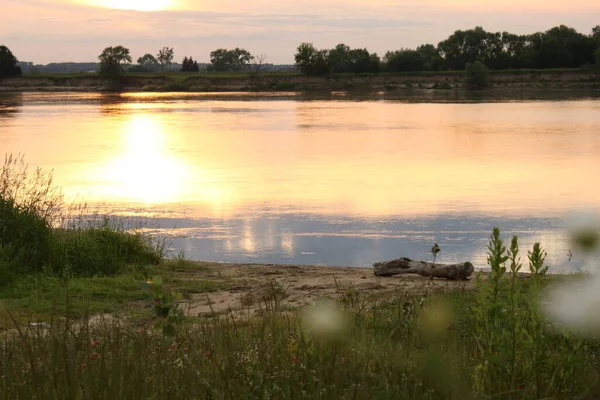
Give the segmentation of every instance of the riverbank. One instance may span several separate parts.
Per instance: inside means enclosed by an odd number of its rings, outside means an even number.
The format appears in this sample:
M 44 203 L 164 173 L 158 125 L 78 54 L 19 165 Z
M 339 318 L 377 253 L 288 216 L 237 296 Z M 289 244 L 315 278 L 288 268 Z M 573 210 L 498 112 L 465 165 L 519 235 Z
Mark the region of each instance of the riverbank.
M 404 89 L 426 89 L 449 90 L 466 88 L 463 71 L 444 71 L 442 72 L 422 72 L 398 74 L 340 74 L 323 77 L 307 77 L 302 75 L 289 73 L 251 74 L 217 74 L 213 75 L 185 74 L 173 74 L 163 75 L 140 74 L 121 77 L 118 82 L 111 82 L 97 75 L 90 74 L 48 75 L 29 75 L 4 80 L 0 85 L 0 91 L 8 92 L 21 91 L 70 91 L 97 92 L 116 91 L 139 92 L 233 92 L 256 91 L 260 92 L 287 91 L 345 91 L 349 90 L 392 91 Z M 490 89 L 534 88 L 539 89 L 600 89 L 600 74 L 591 70 L 576 69 L 572 70 L 528 70 L 490 71 Z
M 5 307 L 20 322 L 49 322 L 55 312 L 75 318 L 98 314 L 127 315 L 147 319 L 150 305 L 140 284 L 152 276 L 160 276 L 166 289 L 176 291 L 182 295 L 180 302 L 188 317 L 211 317 L 224 314 L 241 315 L 253 315 L 265 308 L 265 302 L 275 297 L 281 310 L 299 309 L 324 298 L 340 299 L 349 291 L 359 292 L 363 298 L 375 302 L 380 300 L 411 295 L 469 290 L 474 288 L 475 274 L 471 281 L 450 281 L 437 279 L 432 282 L 428 278 L 415 275 L 406 275 L 389 278 L 376 277 L 372 268 L 247 264 L 227 264 L 179 260 L 166 262 L 161 265 L 133 269 L 114 277 L 73 278 L 63 281 L 41 275 L 34 279 L 27 277 L 18 280 L 5 287 L 0 287 L 0 310 Z M 0 331 L 11 328 L 14 323 L 4 318 L 4 323 L 0 323 Z M 70 305 L 66 299 L 67 293 L 70 298 Z
M 3 356 L 0 360 L 0 390 L 11 398 L 44 398 L 49 393 L 58 398 L 140 397 L 181 398 L 331 398 L 432 398 L 465 399 L 502 396 L 510 392 L 510 399 L 549 398 L 596 398 L 600 391 L 597 381 L 598 343 L 556 330 L 538 310 L 537 297 L 549 280 L 541 276 L 513 280 L 511 275 L 488 274 L 476 290 L 474 281 L 460 282 L 433 281 L 420 277 L 374 278 L 371 269 L 294 266 L 201 263 L 175 260 L 145 269 L 138 269 L 117 277 L 68 279 L 29 277 L 29 286 L 38 285 L 27 295 L 37 300 L 60 289 L 71 305 L 58 300 L 45 299 L 54 317 L 49 320 L 35 319 L 1 336 Z M 73 319 L 85 304 L 105 303 L 80 319 Z M 184 315 L 178 317 L 170 297 L 173 290 L 185 296 L 178 304 Z M 0 303 L 0 318 L 9 312 L 14 322 L 15 308 L 4 299 Z M 117 299 L 126 304 L 121 313 L 108 312 Z M 136 275 L 161 273 L 147 282 L 136 282 Z M 149 287 L 154 295 L 143 300 L 143 287 Z

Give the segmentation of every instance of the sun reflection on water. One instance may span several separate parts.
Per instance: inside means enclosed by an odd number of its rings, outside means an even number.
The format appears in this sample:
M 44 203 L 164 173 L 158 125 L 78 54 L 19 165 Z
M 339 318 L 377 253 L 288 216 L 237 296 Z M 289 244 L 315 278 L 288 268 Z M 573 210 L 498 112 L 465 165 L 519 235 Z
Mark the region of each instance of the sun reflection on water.
M 171 153 L 163 118 L 142 114 L 130 114 L 119 129 L 121 152 L 100 168 L 92 179 L 104 183 L 94 188 L 99 197 L 107 198 L 114 201 L 126 201 L 153 204 L 176 202 L 180 199 L 184 189 L 184 182 L 190 173 L 190 169 L 183 159 Z

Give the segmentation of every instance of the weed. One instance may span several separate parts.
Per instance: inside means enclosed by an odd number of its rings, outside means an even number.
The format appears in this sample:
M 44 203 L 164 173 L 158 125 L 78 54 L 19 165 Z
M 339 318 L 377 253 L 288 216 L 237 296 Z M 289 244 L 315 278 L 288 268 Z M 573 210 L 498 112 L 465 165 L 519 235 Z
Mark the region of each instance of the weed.
M 183 310 L 179 307 L 178 302 L 183 296 L 178 292 L 164 289 L 162 278 L 156 275 L 151 281 L 142 282 L 142 288 L 147 292 L 153 303 L 153 307 L 154 313 L 157 319 L 154 327 L 161 328 L 164 335 L 169 336 L 176 336 L 176 325 L 182 322 L 184 317 Z
M 142 265 L 161 262 L 165 254 L 166 244 L 164 240 L 148 238 L 141 233 L 129 230 L 105 217 L 99 219 L 99 223 L 93 223 L 95 217 L 88 214 L 86 204 L 67 205 L 60 189 L 53 184 L 52 175 L 39 169 L 30 174 L 23 156 L 7 155 L 0 171 L 0 266 L 1 284 L 8 282 L 16 276 L 47 272 L 67 276 L 89 276 L 118 274 L 127 264 L 137 264 Z

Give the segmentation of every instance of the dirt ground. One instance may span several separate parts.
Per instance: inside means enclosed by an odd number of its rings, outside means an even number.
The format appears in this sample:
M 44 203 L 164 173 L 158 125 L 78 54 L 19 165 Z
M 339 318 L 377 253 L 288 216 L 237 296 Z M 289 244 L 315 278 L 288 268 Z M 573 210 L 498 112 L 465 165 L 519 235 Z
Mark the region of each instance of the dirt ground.
M 360 268 L 281 265 L 209 264 L 198 264 L 202 267 L 196 271 L 189 269 L 178 277 L 179 279 L 208 280 L 215 282 L 220 289 L 210 293 L 190 294 L 184 306 L 188 316 L 204 316 L 229 312 L 247 312 L 251 313 L 277 305 L 281 309 L 293 309 L 313 303 L 321 297 L 340 298 L 351 293 L 357 294 L 362 299 L 383 299 L 390 295 L 439 292 L 474 288 L 474 275 L 470 281 L 450 281 L 438 279 L 431 281 L 426 277 L 415 275 L 405 275 L 387 278 L 375 276 L 372 268 Z

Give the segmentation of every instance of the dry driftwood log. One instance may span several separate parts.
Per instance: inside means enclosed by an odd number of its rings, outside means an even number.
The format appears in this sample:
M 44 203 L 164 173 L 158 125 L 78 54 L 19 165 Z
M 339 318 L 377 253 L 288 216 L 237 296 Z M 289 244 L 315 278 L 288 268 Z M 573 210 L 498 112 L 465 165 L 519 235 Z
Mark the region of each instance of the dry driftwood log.
M 436 264 L 428 262 L 412 260 L 408 258 L 402 258 L 385 262 L 379 262 L 374 264 L 375 272 L 375 276 L 388 277 L 401 274 L 407 274 L 412 273 L 434 278 L 444 278 L 450 280 L 467 280 L 470 275 L 474 272 L 474 266 L 469 262 L 454 264 Z

